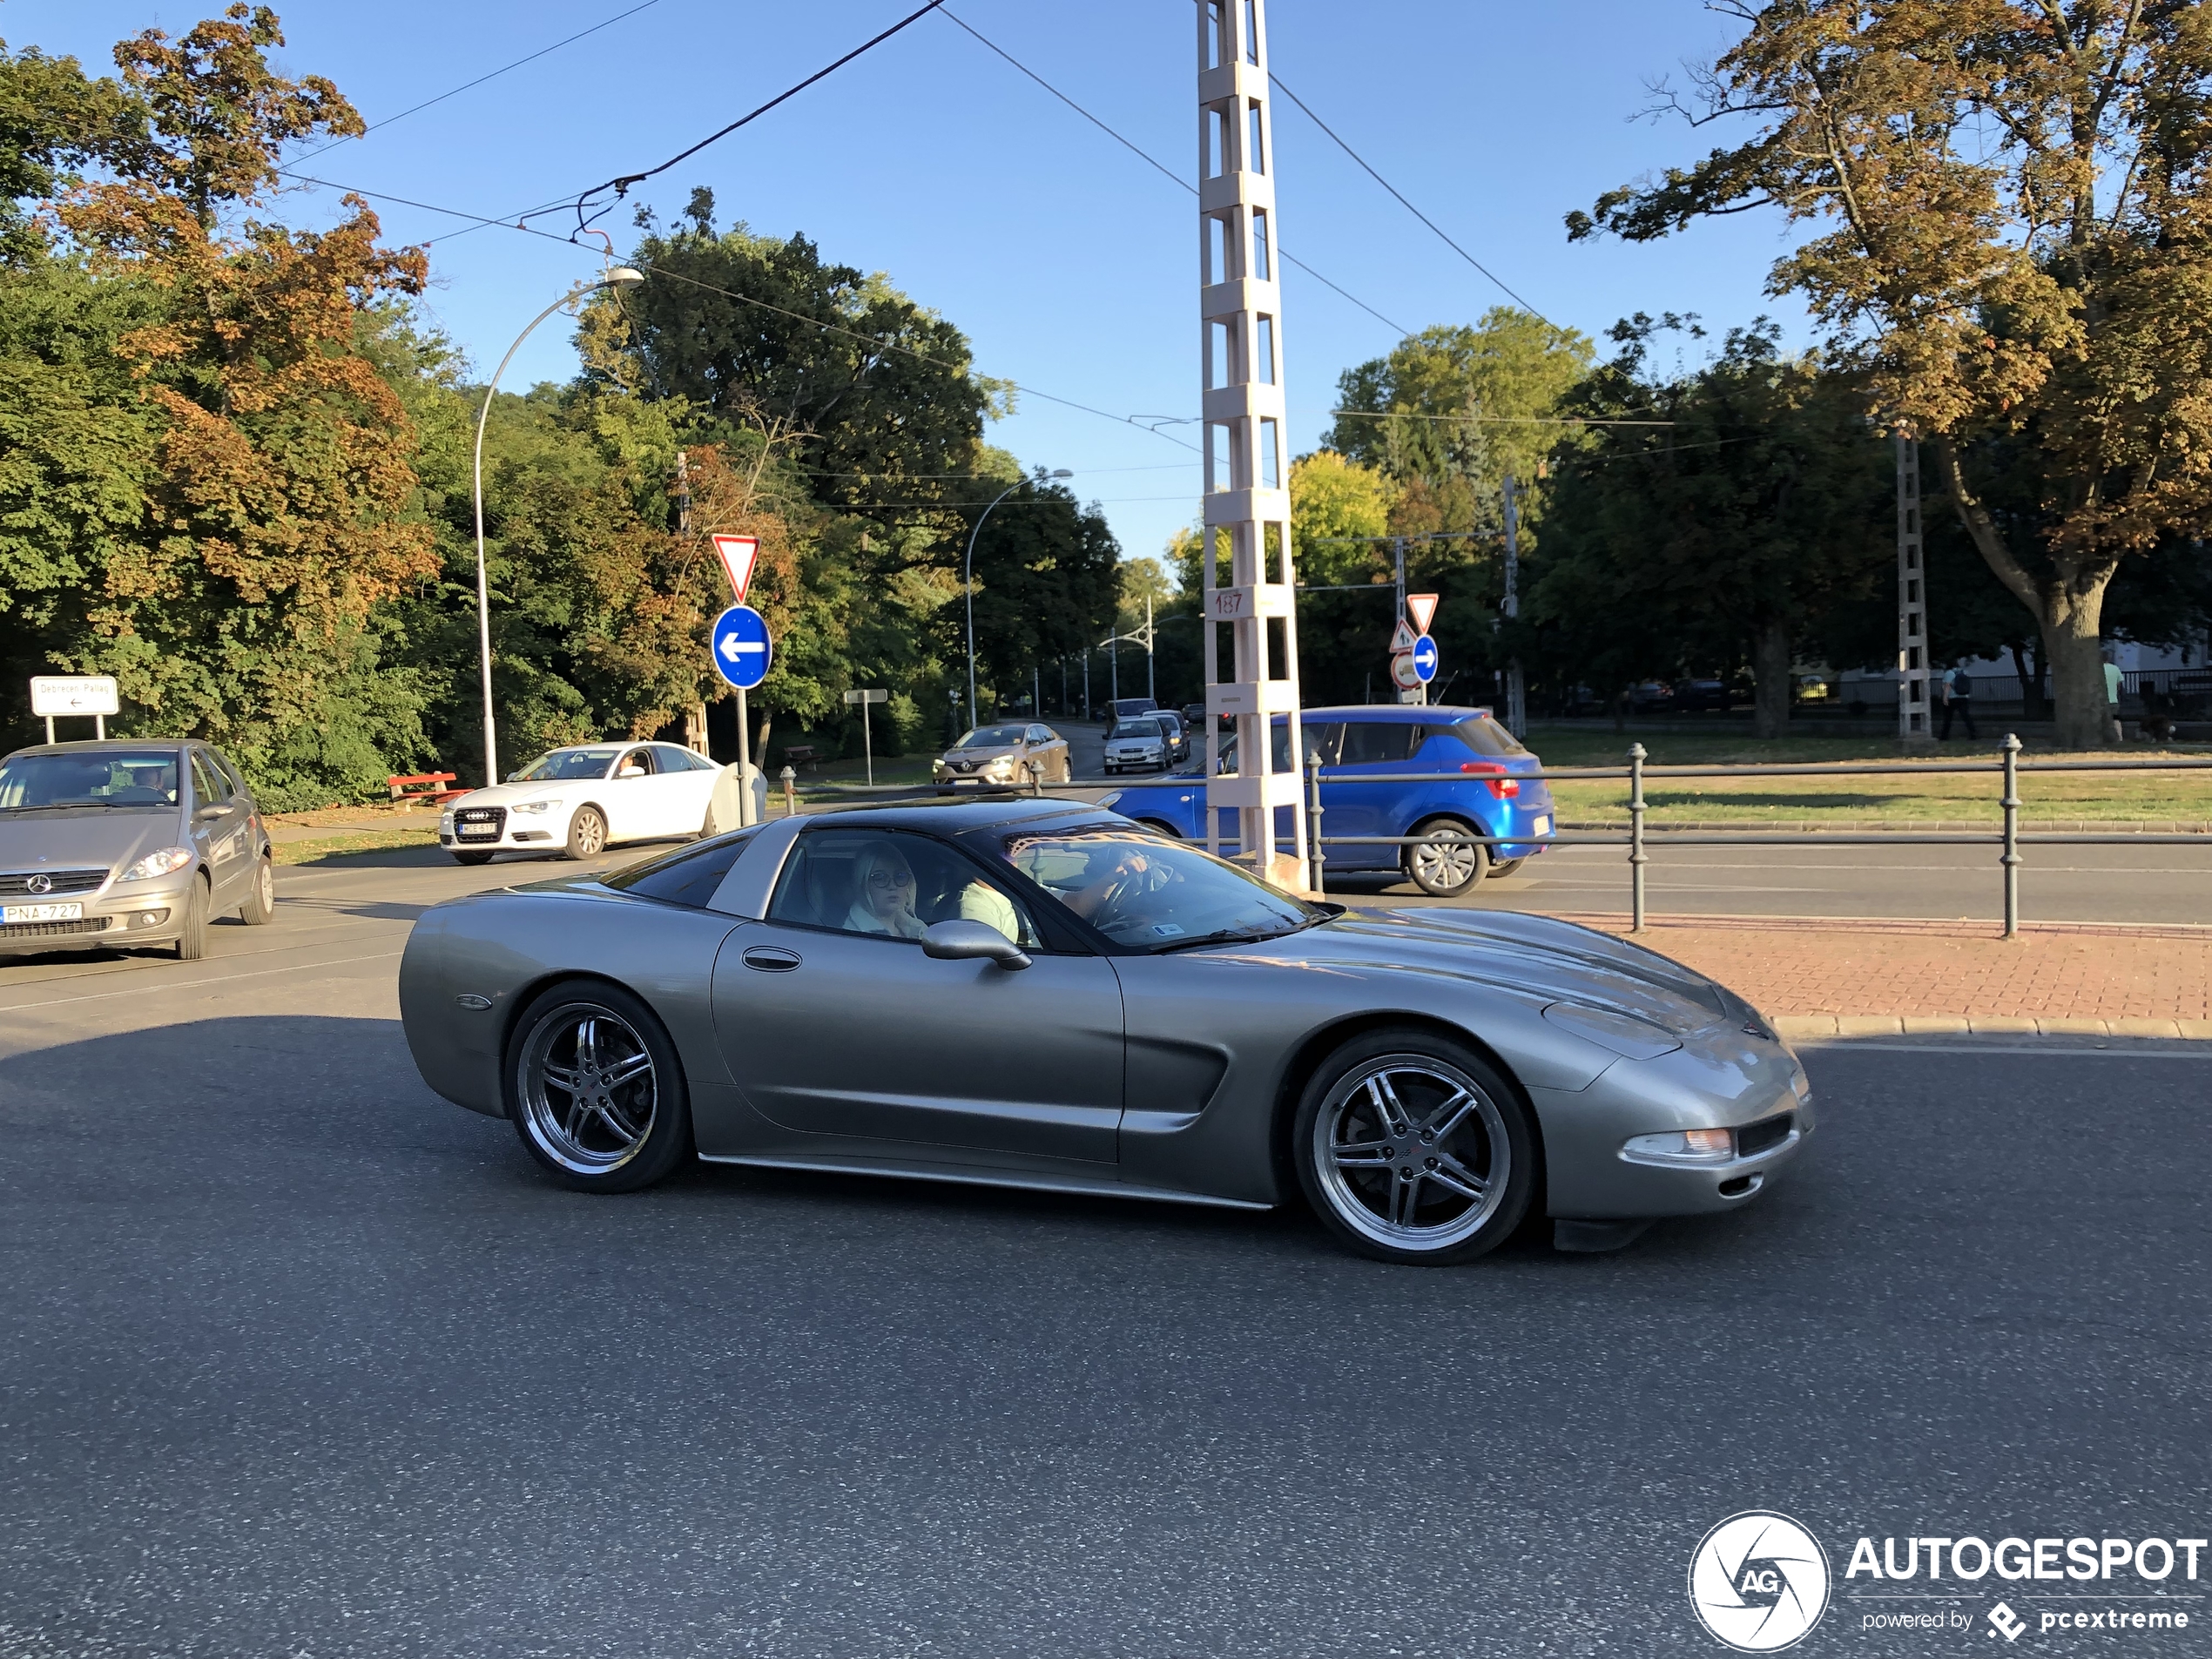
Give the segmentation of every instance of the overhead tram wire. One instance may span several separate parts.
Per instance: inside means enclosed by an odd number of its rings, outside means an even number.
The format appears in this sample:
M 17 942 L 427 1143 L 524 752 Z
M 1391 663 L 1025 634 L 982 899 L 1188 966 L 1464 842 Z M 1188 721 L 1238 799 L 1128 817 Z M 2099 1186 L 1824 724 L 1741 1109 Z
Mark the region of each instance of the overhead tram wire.
M 941 15 L 1030 80 L 1186 192 L 1197 196 L 1197 187 L 1063 92 L 947 8 L 941 8 Z M 1402 337 L 1410 332 L 1278 245 L 1275 251 L 1282 260 L 1294 266 L 1358 308 L 1368 314 Z
M 341 136 L 301 154 L 295 160 L 304 161 L 342 144 L 385 128 L 412 115 L 480 85 L 660 3 L 660 0 L 643 0 L 624 10 L 516 60 L 392 115 L 368 125 L 361 134 Z
M 654 279 L 680 282 L 853 340 L 876 349 L 942 366 L 945 359 L 783 308 L 756 298 L 661 267 L 649 273 Z M 307 175 L 281 166 L 277 172 L 299 182 L 468 220 L 481 227 L 495 226 L 520 232 L 566 246 L 581 246 L 572 239 L 518 222 L 515 223 Z M 1150 433 L 1200 455 L 1199 447 L 1147 422 L 1172 418 L 1119 415 L 1008 379 L 1004 383 L 1024 394 Z
M 1557 332 L 1564 332 L 1454 240 L 1360 156 L 1271 70 L 1268 78 L 1334 143 L 1381 186 L 1472 266 L 1529 314 Z
M 845 66 L 943 4 L 945 0 L 927 0 L 926 3 L 895 24 L 753 110 L 658 165 L 639 172 L 618 176 L 584 191 L 574 201 L 579 234 L 626 195 L 629 187 L 666 171 L 714 144 Z M 592 199 L 609 190 L 615 192 L 612 199 L 598 205 Z
M 1590 417 L 1514 417 L 1474 415 L 1467 415 L 1434 414 L 1406 410 L 1374 411 L 1333 409 L 1327 412 L 1332 416 L 1379 420 L 1419 420 L 1453 423 L 1551 425 L 1581 427 L 1671 427 L 1678 423 L 1670 420 L 1642 420 Z

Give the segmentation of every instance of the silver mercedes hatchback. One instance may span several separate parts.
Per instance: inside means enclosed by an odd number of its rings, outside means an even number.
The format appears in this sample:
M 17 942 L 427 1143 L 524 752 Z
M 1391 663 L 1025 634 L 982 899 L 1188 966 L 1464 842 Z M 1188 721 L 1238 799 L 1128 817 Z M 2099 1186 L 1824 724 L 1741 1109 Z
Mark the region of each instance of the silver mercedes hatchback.
M 180 961 L 201 957 L 209 919 L 234 909 L 246 924 L 266 924 L 274 913 L 272 847 L 266 825 L 235 767 L 214 748 L 192 741 L 111 739 L 20 749 L 0 761 L 0 955 L 78 948 L 170 948 Z

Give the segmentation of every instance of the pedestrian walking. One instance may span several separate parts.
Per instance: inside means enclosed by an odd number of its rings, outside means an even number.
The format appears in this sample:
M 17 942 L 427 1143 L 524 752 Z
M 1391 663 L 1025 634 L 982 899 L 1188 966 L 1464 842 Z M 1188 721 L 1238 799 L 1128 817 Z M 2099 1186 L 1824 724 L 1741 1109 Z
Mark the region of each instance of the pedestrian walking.
M 1963 717 L 1968 739 L 1979 738 L 1972 708 L 1972 684 L 1964 664 L 1964 658 L 1951 666 L 1942 678 L 1943 703 L 1939 740 L 1949 740 L 1955 715 Z
M 2114 652 L 2108 650 L 2102 653 L 2103 673 L 2107 692 L 2111 738 L 2115 743 L 2124 741 L 2124 733 L 2119 716 L 2119 710 L 2123 675 L 2116 663 Z

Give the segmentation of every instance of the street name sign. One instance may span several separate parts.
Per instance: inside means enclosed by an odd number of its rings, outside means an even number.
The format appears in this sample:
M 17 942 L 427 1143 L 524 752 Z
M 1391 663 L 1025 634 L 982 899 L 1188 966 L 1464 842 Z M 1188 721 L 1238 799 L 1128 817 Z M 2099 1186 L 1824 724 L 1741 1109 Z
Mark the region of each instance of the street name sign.
M 846 705 L 880 705 L 887 701 L 887 691 L 881 689 L 867 689 L 863 690 L 848 690 L 843 693 L 843 700 Z
M 711 537 L 716 551 L 725 570 L 737 604 L 743 605 L 746 598 L 751 577 L 757 560 L 759 544 L 757 536 L 717 534 Z
M 119 711 L 118 683 L 112 676 L 42 676 L 30 678 L 31 711 L 35 717 L 75 716 L 88 717 L 116 715 Z
M 718 616 L 711 631 L 711 651 L 718 673 L 731 685 L 743 691 L 757 686 L 765 678 L 772 659 L 772 640 L 765 619 L 758 611 L 743 605 L 734 605 Z

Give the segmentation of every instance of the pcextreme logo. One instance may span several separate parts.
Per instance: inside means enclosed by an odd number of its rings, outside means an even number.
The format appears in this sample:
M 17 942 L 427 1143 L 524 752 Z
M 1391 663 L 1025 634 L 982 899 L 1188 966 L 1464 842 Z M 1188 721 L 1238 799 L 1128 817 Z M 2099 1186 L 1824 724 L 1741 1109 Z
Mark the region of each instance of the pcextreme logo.
M 1732 1515 L 1709 1530 L 1693 1554 L 1688 1579 L 1691 1604 L 1703 1627 L 1721 1642 L 1741 1652 L 1768 1653 L 1787 1649 L 1803 1639 L 1817 1625 L 1830 1601 L 1831 1573 L 1824 1550 L 1809 1531 L 1788 1516 L 1754 1509 Z

